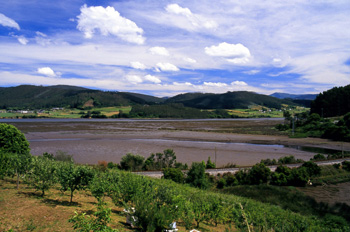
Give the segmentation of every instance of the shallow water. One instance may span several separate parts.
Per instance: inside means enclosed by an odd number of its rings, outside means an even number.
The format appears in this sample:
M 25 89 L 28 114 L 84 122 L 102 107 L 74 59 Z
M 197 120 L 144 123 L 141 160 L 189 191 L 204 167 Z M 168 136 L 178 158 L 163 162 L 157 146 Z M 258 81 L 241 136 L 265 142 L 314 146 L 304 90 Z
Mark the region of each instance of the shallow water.
M 218 166 L 224 165 L 228 163 L 234 163 L 238 165 L 253 165 L 263 159 L 277 159 L 284 156 L 294 155 L 298 159 L 308 160 L 316 154 L 314 152 L 299 150 L 302 146 L 291 147 L 281 145 L 280 137 L 275 137 L 260 135 L 243 135 L 241 132 L 261 130 L 269 133 L 276 124 L 281 123 L 282 119 L 241 119 L 219 120 L 124 120 L 54 119 L 26 119 L 24 120 L 14 120 L 10 122 L 24 132 L 30 144 L 32 154 L 40 155 L 46 152 L 54 154 L 58 151 L 63 151 L 73 155 L 75 162 L 95 164 L 101 160 L 116 162 L 120 162 L 121 157 L 128 153 L 138 154 L 147 157 L 152 153 L 161 152 L 166 149 L 174 149 L 178 162 L 188 163 L 206 161 L 210 156 L 212 161 L 216 160 Z

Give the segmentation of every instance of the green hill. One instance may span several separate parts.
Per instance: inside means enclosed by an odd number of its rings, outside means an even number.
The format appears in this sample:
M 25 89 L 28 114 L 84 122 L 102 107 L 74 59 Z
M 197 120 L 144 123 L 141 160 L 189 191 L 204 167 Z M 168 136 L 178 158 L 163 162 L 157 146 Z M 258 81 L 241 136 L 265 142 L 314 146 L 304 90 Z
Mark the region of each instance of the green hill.
M 156 99 L 163 100 L 160 98 L 138 94 L 131 94 L 115 92 L 108 92 L 97 90 L 93 90 L 80 87 L 61 85 L 44 87 L 42 86 L 22 85 L 16 87 L 0 88 L 0 108 L 38 109 L 42 108 L 61 107 L 69 107 L 74 108 L 83 107 L 85 103 L 89 101 L 94 106 L 104 107 L 109 106 L 124 106 L 138 104 L 152 104 L 158 100 Z
M 350 85 L 346 85 L 348 86 L 340 87 L 335 87 L 331 89 L 319 94 L 316 98 L 311 104 L 310 114 L 311 113 L 317 113 L 322 116 L 327 117 L 339 116 L 344 115 L 349 112 L 350 112 Z
M 238 91 L 236 92 L 229 92 L 222 94 L 211 94 L 191 93 L 178 95 L 174 97 L 167 99 L 165 103 L 181 103 L 188 107 L 198 108 L 203 109 L 246 109 L 253 105 L 259 105 L 272 108 L 280 109 L 282 104 L 286 104 L 293 105 L 294 103 L 288 100 L 280 99 L 273 97 L 252 92 L 244 91 Z

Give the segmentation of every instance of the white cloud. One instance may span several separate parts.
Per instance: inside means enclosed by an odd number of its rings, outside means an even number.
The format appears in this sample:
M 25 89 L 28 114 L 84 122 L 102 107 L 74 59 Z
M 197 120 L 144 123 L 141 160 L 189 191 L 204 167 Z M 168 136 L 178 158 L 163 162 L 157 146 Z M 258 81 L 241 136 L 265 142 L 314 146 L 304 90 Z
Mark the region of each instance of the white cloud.
M 141 77 L 137 75 L 127 75 L 126 77 L 127 81 L 128 81 L 134 84 L 142 83 L 143 81 Z
M 96 30 L 99 30 L 102 35 L 107 36 L 110 34 L 118 37 L 125 41 L 132 43 L 139 44 L 143 44 L 146 39 L 142 36 L 143 32 L 143 29 L 138 27 L 135 22 L 121 16 L 119 12 L 114 9 L 115 8 L 109 6 L 105 8 L 101 6 L 92 7 L 88 7 L 84 4 L 81 9 L 81 15 L 77 16 L 78 20 L 77 28 L 85 34 L 85 38 L 92 38 Z
M 168 51 L 165 47 L 161 47 L 155 46 L 157 47 L 153 47 L 149 48 L 149 52 L 154 55 L 170 56 L 168 55 L 170 55 Z
M 41 67 L 43 68 L 38 68 L 37 71 L 37 73 L 50 77 L 55 77 L 58 75 L 49 67 Z
M 197 63 L 197 61 L 191 58 L 187 57 L 183 58 L 184 61 L 191 63 Z
M 152 82 L 157 84 L 161 83 L 161 81 L 158 77 L 154 76 L 147 74 L 149 75 L 147 75 L 144 77 L 146 81 Z
M 18 36 L 17 39 L 22 45 L 25 45 L 29 42 L 28 39 L 27 39 L 23 36 Z
M 205 53 L 211 56 L 218 57 L 225 57 L 227 61 L 237 64 L 240 64 L 249 62 L 249 59 L 251 56 L 249 49 L 243 45 L 239 43 L 237 44 L 231 44 L 224 42 L 216 46 L 214 45 L 210 47 L 205 47 Z
M 169 13 L 185 17 L 187 21 L 187 25 L 189 21 L 190 23 L 194 29 L 199 28 L 214 29 L 217 27 L 217 23 L 213 20 L 209 20 L 202 16 L 197 14 L 193 14 L 189 8 L 184 8 L 180 6 L 177 4 L 170 4 L 165 8 L 168 13 Z M 184 26 L 183 24 L 182 27 Z
M 211 82 L 204 82 L 204 84 L 203 82 L 204 86 L 219 87 L 227 87 L 228 85 L 226 83 L 216 82 L 217 83 Z
M 243 73 L 250 75 L 252 75 L 256 74 L 260 72 L 260 70 L 253 69 L 255 70 L 244 71 Z
M 135 69 L 145 70 L 147 68 L 146 65 L 145 65 L 142 63 L 137 61 L 135 62 L 130 62 L 131 67 Z
M 35 39 L 37 43 L 38 44 L 42 46 L 47 46 L 51 44 L 52 43 L 50 39 L 47 38 L 47 35 L 41 32 L 36 32 L 37 37 L 36 35 Z
M 249 85 L 245 82 L 241 81 L 235 81 L 230 83 L 232 84 L 230 85 L 235 86 L 245 86 Z
M 179 68 L 174 65 L 170 63 L 157 63 L 156 68 L 157 71 L 179 71 Z
M 20 30 L 20 27 L 18 23 L 12 19 L 8 17 L 1 13 L 0 14 L 0 25 L 7 27 L 16 28 L 14 29 Z

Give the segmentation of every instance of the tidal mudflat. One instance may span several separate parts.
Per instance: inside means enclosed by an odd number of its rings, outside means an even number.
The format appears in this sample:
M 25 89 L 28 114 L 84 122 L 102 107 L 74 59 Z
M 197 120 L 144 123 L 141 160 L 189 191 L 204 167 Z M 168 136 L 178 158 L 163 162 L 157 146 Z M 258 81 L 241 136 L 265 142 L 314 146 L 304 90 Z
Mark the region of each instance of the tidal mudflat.
M 316 154 L 312 152 L 307 152 L 284 146 L 303 146 L 350 150 L 350 144 L 312 138 L 292 139 L 280 134 L 273 129 L 276 124 L 282 123 L 284 119 L 243 119 L 221 120 L 52 120 L 38 119 L 34 120 L 15 120 L 1 121 L 12 124 L 24 132 L 30 143 L 32 155 L 40 155 L 45 152 L 54 153 L 62 151 L 72 154 L 76 162 L 81 163 L 95 164 L 102 160 L 109 162 L 119 162 L 121 157 L 128 153 L 138 154 L 147 157 L 152 153 L 157 153 L 169 148 L 175 150 L 177 161 L 190 164 L 195 161 L 207 160 L 210 155 L 212 161 L 216 161 L 218 166 L 222 166 L 228 163 L 234 163 L 241 166 L 253 165 L 263 159 L 277 159 L 284 156 L 293 155 L 297 158 L 308 160 Z

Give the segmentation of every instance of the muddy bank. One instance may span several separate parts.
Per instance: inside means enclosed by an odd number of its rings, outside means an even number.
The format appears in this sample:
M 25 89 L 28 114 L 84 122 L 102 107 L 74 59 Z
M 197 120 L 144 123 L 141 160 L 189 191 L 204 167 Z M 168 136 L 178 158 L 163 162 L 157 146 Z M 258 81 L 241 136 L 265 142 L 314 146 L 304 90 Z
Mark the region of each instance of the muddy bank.
M 24 132 L 30 143 L 32 154 L 39 155 L 45 152 L 55 153 L 59 150 L 72 154 L 77 162 L 95 164 L 100 160 L 119 162 L 122 156 L 128 153 L 138 154 L 147 157 L 152 153 L 160 152 L 169 148 L 174 149 L 178 161 L 190 164 L 194 161 L 208 160 L 209 155 L 219 166 L 229 163 L 245 166 L 254 164 L 263 159 L 277 159 L 284 156 L 293 155 L 297 158 L 308 160 L 316 153 L 300 151 L 292 148 L 287 148 L 279 145 L 289 145 L 310 146 L 337 149 L 350 150 L 350 144 L 336 142 L 320 139 L 292 139 L 280 135 L 272 128 L 283 120 L 271 120 L 257 119 L 255 120 L 195 120 L 135 121 L 96 121 L 76 122 L 72 121 L 44 122 L 39 121 L 29 122 L 16 122 L 12 123 Z M 241 134 L 248 131 L 259 134 Z

